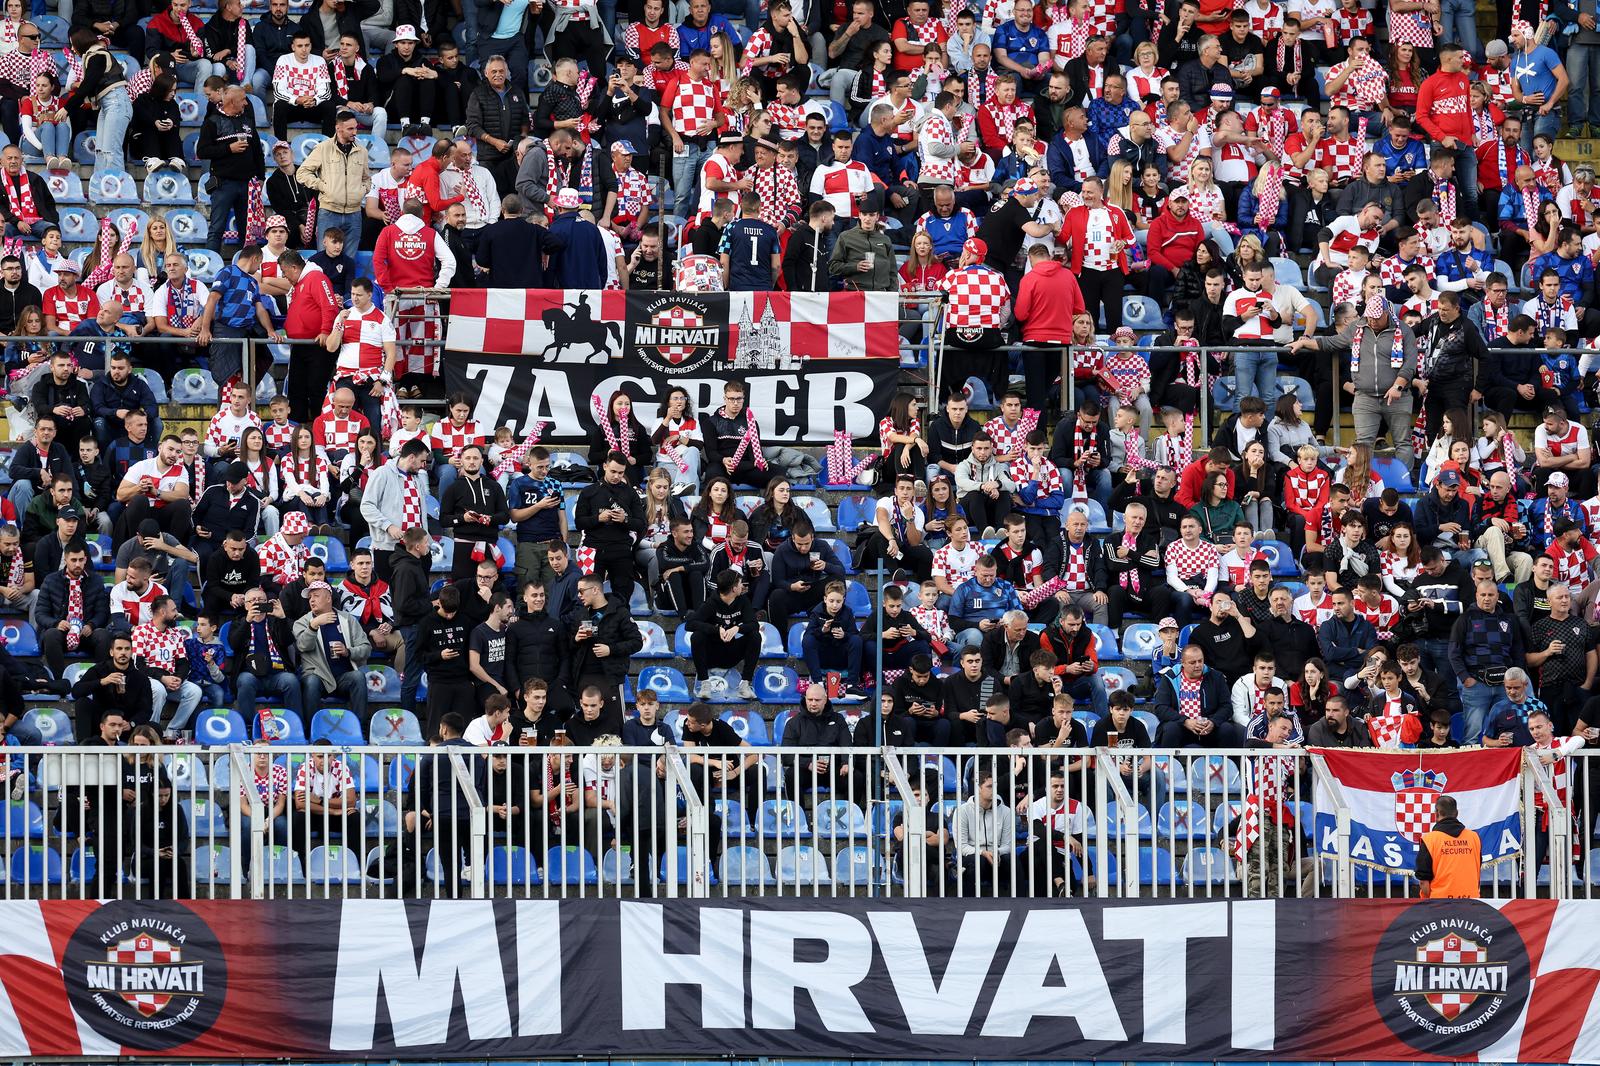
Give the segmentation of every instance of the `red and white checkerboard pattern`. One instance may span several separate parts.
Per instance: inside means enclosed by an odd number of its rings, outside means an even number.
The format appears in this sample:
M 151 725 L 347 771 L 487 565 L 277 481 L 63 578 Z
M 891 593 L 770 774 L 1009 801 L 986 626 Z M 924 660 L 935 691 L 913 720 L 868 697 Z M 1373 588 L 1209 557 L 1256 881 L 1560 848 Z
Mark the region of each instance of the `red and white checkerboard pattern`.
M 134 939 L 119 941 L 114 949 L 108 953 L 108 961 L 125 965 L 154 965 L 174 963 L 181 960 L 181 954 L 164 941 L 158 942 L 147 934 L 142 934 Z
M 1427 942 L 1418 952 L 1418 962 L 1449 965 L 1476 965 L 1487 961 L 1487 955 L 1480 946 L 1470 941 L 1466 941 L 1452 933 L 1441 939 Z M 1476 993 L 1450 992 L 1427 993 L 1423 998 L 1446 1020 L 1453 1020 L 1476 999 Z
M 946 327 L 997 329 L 1004 325 L 1011 295 L 1003 275 L 987 266 L 976 265 L 954 271 L 944 278 L 941 285 L 949 297 L 946 313 Z
M 1335 182 L 1352 180 L 1360 176 L 1361 161 L 1366 151 L 1366 145 L 1353 135 L 1347 135 L 1343 140 L 1326 137 L 1319 142 L 1314 158 L 1315 165 L 1328 170 Z
M 1435 804 L 1439 793 L 1431 789 L 1402 789 L 1395 794 L 1396 829 L 1414 842 L 1420 842 L 1422 835 L 1431 830 L 1435 820 Z

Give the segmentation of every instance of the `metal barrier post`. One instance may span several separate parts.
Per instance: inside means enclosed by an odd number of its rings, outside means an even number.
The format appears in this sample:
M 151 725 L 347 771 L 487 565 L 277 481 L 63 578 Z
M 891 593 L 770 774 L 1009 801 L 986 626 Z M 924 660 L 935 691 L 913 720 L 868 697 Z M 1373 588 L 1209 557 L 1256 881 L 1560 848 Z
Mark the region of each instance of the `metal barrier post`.
M 450 762 L 455 786 L 459 788 L 469 804 L 469 827 L 468 860 L 470 871 L 470 898 L 479 899 L 485 898 L 487 814 L 483 799 L 479 794 L 471 772 L 459 750 L 453 748 L 450 753 Z
M 707 805 L 693 786 L 688 765 L 681 749 L 674 745 L 669 745 L 664 749 L 668 778 L 683 793 L 688 826 L 687 850 L 690 867 L 689 897 L 702 899 L 709 897 L 709 822 Z M 669 893 L 674 895 L 678 877 L 676 867 L 676 847 L 667 849 Z M 669 789 L 668 811 L 677 809 L 675 803 L 671 798 Z
M 1350 898 L 1354 897 L 1353 866 L 1350 847 L 1351 825 L 1351 811 L 1344 798 L 1339 783 L 1328 768 L 1324 757 L 1312 751 L 1309 756 L 1316 781 L 1325 789 L 1335 805 L 1335 846 L 1336 850 L 1334 890 L 1335 898 Z M 1313 838 L 1312 851 L 1320 864 L 1320 843 Z
M 911 782 L 900 757 L 892 747 L 881 747 L 880 753 L 891 782 L 901 802 L 905 822 L 904 859 L 901 872 L 906 896 L 914 899 L 923 898 L 927 895 L 926 876 L 926 807 L 915 802 Z
M 1527 898 L 1535 898 L 1537 891 L 1537 878 L 1541 856 L 1529 853 L 1530 841 L 1536 840 L 1536 835 L 1528 830 L 1537 822 L 1537 798 L 1543 798 L 1549 824 L 1547 846 L 1549 854 L 1551 899 L 1565 899 L 1571 896 L 1572 859 L 1571 848 L 1571 814 L 1555 788 L 1546 768 L 1534 751 L 1523 749 L 1524 810 L 1524 888 Z
M 250 765 L 250 757 L 242 745 L 234 744 L 229 746 L 227 755 L 232 776 L 237 783 L 239 795 L 248 806 L 250 828 L 248 844 L 244 843 L 239 822 L 241 815 L 239 802 L 230 803 L 230 839 L 234 845 L 230 850 L 230 874 L 234 898 L 240 898 L 243 888 L 241 846 L 248 846 L 251 861 L 249 874 L 248 899 L 264 899 L 264 865 L 266 825 L 265 808 L 253 784 L 254 773 Z
M 1109 865 L 1105 860 L 1108 855 L 1106 802 L 1114 799 L 1119 826 L 1118 841 L 1118 890 L 1123 897 L 1129 896 L 1129 882 L 1133 882 L 1133 896 L 1140 895 L 1137 854 L 1131 870 L 1128 861 L 1128 841 L 1137 841 L 1139 833 L 1138 804 L 1117 773 L 1107 771 L 1114 765 L 1112 748 L 1098 748 L 1095 763 L 1096 793 L 1097 853 L 1100 859 L 1099 868 L 1095 870 L 1097 893 L 1103 897 L 1108 895 Z M 1114 795 L 1108 797 L 1107 790 Z

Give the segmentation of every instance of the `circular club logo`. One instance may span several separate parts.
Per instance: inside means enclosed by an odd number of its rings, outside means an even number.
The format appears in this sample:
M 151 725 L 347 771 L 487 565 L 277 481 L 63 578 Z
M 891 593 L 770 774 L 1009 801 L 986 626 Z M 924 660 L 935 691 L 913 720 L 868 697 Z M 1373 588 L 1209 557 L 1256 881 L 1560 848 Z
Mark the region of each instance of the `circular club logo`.
M 206 1033 L 219 1017 L 225 997 L 226 965 L 216 934 L 191 911 L 178 904 L 111 902 L 97 909 L 75 931 L 67 948 L 65 974 L 69 996 L 77 1013 L 100 1035 L 120 1045 L 143 1051 L 166 1051 L 191 1042 Z
M 1529 990 L 1529 962 L 1525 944 L 1513 924 L 1491 906 L 1475 901 L 1439 900 L 1411 905 L 1392 923 L 1380 941 L 1372 965 L 1372 991 L 1379 1012 L 1392 1032 L 1414 1050 L 1449 1057 L 1469 1056 L 1501 1038 L 1519 1018 Z
M 726 337 L 726 323 L 716 321 L 708 306 L 701 301 L 679 295 L 657 298 L 647 304 L 642 321 L 631 324 L 633 335 L 633 349 L 646 364 L 661 373 L 682 373 L 695 370 L 719 354 Z

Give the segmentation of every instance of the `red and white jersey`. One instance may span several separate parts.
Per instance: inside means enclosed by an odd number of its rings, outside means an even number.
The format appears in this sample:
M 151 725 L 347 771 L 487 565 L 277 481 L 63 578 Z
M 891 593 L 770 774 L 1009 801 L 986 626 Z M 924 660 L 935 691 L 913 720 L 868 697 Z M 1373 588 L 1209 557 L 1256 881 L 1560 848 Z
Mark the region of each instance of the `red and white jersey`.
M 1439 306 L 1438 292 L 1430 292 L 1427 296 L 1414 295 L 1402 305 L 1402 317 L 1405 313 L 1414 311 L 1422 317 L 1425 318 L 1437 313 Z
M 1251 32 L 1261 37 L 1264 43 L 1271 44 L 1283 29 L 1285 13 L 1278 4 L 1267 0 L 1263 3 L 1245 3 L 1242 8 L 1251 18 Z
M 1361 161 L 1367 150 L 1365 143 L 1351 133 L 1340 140 L 1326 135 L 1319 141 L 1313 159 L 1313 165 L 1328 170 L 1333 183 L 1338 184 L 1359 178 L 1361 171 Z
M 282 586 L 301 577 L 309 548 L 304 540 L 298 545 L 291 546 L 284 539 L 283 534 L 279 533 L 268 540 L 258 551 L 258 555 L 262 576 L 273 576 Z
M 1364 618 L 1377 630 L 1381 636 L 1390 632 L 1399 616 L 1399 606 L 1392 596 L 1381 594 L 1375 603 L 1369 602 L 1363 597 L 1359 595 L 1355 597 L 1353 604 L 1355 611 Z
M 1369 39 L 1373 38 L 1374 20 L 1371 11 L 1358 7 L 1352 12 L 1341 7 L 1332 16 L 1338 43 L 1347 47 L 1355 38 L 1364 37 Z
M 124 314 L 144 316 L 152 314 L 158 305 L 147 288 L 135 280 L 124 290 L 113 279 L 102 284 L 96 291 L 96 296 L 101 306 L 114 300 L 123 306 Z
M 1226 213 L 1225 199 L 1222 189 L 1214 183 L 1208 186 L 1191 186 L 1186 184 L 1172 191 L 1169 197 L 1176 196 L 1180 191 L 1189 200 L 1191 217 L 1198 219 L 1202 224 L 1224 220 Z
M 944 577 L 952 587 L 958 586 L 973 575 L 976 563 L 982 554 L 975 543 L 969 542 L 965 549 L 956 549 L 953 544 L 947 544 L 934 552 L 931 574 L 935 578 Z
M 129 626 L 136 627 L 144 625 L 150 621 L 150 610 L 156 599 L 167 594 L 165 587 L 155 580 L 149 580 L 142 591 L 135 591 L 124 581 L 114 586 L 110 594 L 112 615 L 121 615 L 126 618 Z
M 1347 269 L 1336 275 L 1331 287 L 1332 302 L 1334 306 L 1346 302 L 1356 302 L 1362 290 L 1365 279 L 1371 271 Z
M 1092 21 L 1088 18 L 1087 13 L 1083 19 L 1077 20 L 1068 17 L 1051 22 L 1047 36 L 1054 56 L 1056 69 L 1062 69 L 1068 61 L 1078 58 L 1084 54 L 1088 39 L 1095 33 Z
M 1220 564 L 1225 582 L 1235 588 L 1240 588 L 1248 583 L 1249 567 L 1257 559 L 1266 557 L 1260 550 L 1248 548 L 1242 553 L 1234 548 L 1221 557 Z
M 1573 585 L 1575 590 L 1581 592 L 1589 582 L 1589 567 L 1596 554 L 1594 546 L 1586 539 L 1580 539 L 1578 547 L 1569 551 L 1561 548 L 1553 542 L 1545 551 L 1555 563 L 1555 580 Z
M 1293 604 L 1294 614 L 1315 629 L 1320 629 L 1321 624 L 1334 615 L 1334 609 L 1331 594 L 1324 590 L 1320 597 L 1314 598 L 1310 591 L 1296 598 Z
M 1128 96 L 1136 101 L 1157 100 L 1161 97 L 1161 82 L 1169 72 L 1164 68 L 1157 66 L 1148 74 L 1136 67 L 1126 74 Z
M 1004 327 L 1011 301 L 1010 291 L 1003 275 L 988 266 L 978 264 L 956 270 L 946 275 L 939 284 L 947 294 L 946 328 L 997 329 Z
M 153 483 L 148 493 L 157 507 L 164 502 L 156 498 L 162 493 L 173 491 L 181 484 L 187 485 L 188 481 L 184 465 L 181 460 L 177 463 L 169 465 L 163 464 L 158 456 L 145 459 L 131 465 L 124 476 L 124 482 L 136 483 L 147 477 Z
M 1535 429 L 1534 442 L 1536 449 L 1548 449 L 1554 457 L 1579 452 L 1590 447 L 1589 436 L 1584 427 L 1576 421 L 1569 421 L 1564 431 L 1559 434 L 1551 434 L 1542 423 Z
M 856 217 L 855 197 L 872 191 L 876 180 L 870 169 L 863 163 L 853 160 L 847 162 L 818 167 L 813 175 L 810 192 L 833 204 L 838 217 Z
M 1254 180 L 1257 170 L 1254 151 L 1239 143 L 1231 143 L 1213 147 L 1213 159 L 1214 179 L 1221 183 L 1247 183 Z
M 1423 255 L 1407 262 L 1397 255 L 1391 255 L 1382 260 L 1379 265 L 1379 273 L 1385 287 L 1403 288 L 1405 284 L 1404 273 L 1410 266 L 1417 265 L 1422 267 L 1430 284 L 1435 278 L 1435 265 L 1430 257 Z
M 1110 211 L 1121 209 L 1102 207 L 1092 210 L 1085 208 L 1084 240 L 1082 268 L 1103 271 L 1115 269 L 1120 264 L 1120 254 L 1113 250 L 1120 229 Z
M 85 286 L 78 285 L 74 296 L 68 297 L 60 286 L 54 286 L 43 292 L 43 314 L 55 317 L 59 329 L 68 333 L 84 320 L 94 318 L 99 312 L 100 304 L 94 292 Z
M 343 340 L 337 362 L 337 377 L 349 376 L 358 383 L 372 380 L 383 372 L 385 364 L 385 345 L 395 345 L 397 337 L 393 323 L 380 307 L 372 305 L 364 313 L 353 307 L 340 312 L 334 328 L 343 328 Z
M 729 183 L 739 180 L 739 169 L 721 153 L 713 152 L 702 165 L 700 173 L 698 209 L 701 217 L 709 217 L 714 201 L 718 198 L 728 197 L 728 192 L 712 190 L 708 183 L 712 180 Z
M 1430 49 L 1434 47 L 1434 38 L 1432 18 L 1428 13 L 1422 10 L 1414 10 L 1406 12 L 1397 12 L 1391 2 L 1389 6 L 1387 19 L 1391 41 L 1395 43 L 1409 43 L 1417 48 Z
M 263 431 L 268 448 L 275 452 L 286 451 L 290 446 L 292 437 L 299 424 L 290 421 L 280 424 L 274 420 L 263 425 Z
M 667 108 L 673 129 L 681 136 L 701 136 L 701 128 L 715 122 L 717 113 L 722 109 L 722 91 L 717 82 L 711 79 L 697 82 L 685 76 L 677 81 Z
M 1369 252 L 1376 254 L 1380 233 L 1377 229 L 1361 230 L 1355 214 L 1336 217 L 1328 227 L 1330 235 L 1329 248 L 1325 256 L 1327 264 L 1343 270 L 1349 267 L 1349 250 L 1359 244 L 1367 248 Z
M 272 80 L 274 93 L 279 101 L 292 101 L 299 97 L 310 96 L 320 103 L 331 98 L 330 74 L 327 64 L 320 56 L 312 55 L 302 64 L 292 52 L 279 58 L 274 68 Z
M 956 188 L 960 189 L 990 184 L 994 174 L 994 161 L 981 151 L 974 154 L 973 161 L 969 164 L 958 162 Z M 970 132 L 962 132 L 961 139 L 963 143 L 973 140 Z
M 176 673 L 175 664 L 182 657 L 183 645 L 188 635 L 188 630 L 177 626 L 169 626 L 160 630 L 148 622 L 134 628 L 131 639 L 133 655 L 158 673 Z
M 1268 340 L 1272 337 L 1275 327 L 1273 321 L 1267 317 L 1266 311 L 1273 307 L 1270 295 L 1263 291 L 1251 291 L 1241 288 L 1230 293 L 1224 300 L 1224 316 L 1240 318 L 1241 324 L 1234 334 L 1235 339 L 1250 341 Z
M 247 409 L 243 415 L 235 415 L 230 406 L 221 408 L 211 419 L 203 443 L 205 454 L 212 457 L 223 444 L 236 444 L 245 430 L 252 427 L 264 429 L 261 420 L 254 410 Z
M 353 408 L 349 415 L 341 418 L 330 410 L 326 410 L 312 422 L 312 433 L 315 446 L 322 450 L 348 450 L 354 448 L 356 439 L 369 425 L 364 415 Z
M 1021 552 L 1013 549 L 1008 541 L 1001 543 L 993 553 L 997 560 L 1007 564 L 1017 562 L 1024 580 L 1018 587 L 1019 591 L 1036 586 L 1042 579 L 1043 562 L 1041 552 L 1037 549 L 1028 550 L 1026 544 Z
M 1244 126 L 1246 133 L 1258 134 L 1270 143 L 1288 144 L 1289 137 L 1299 132 L 1298 122 L 1293 112 L 1281 106 L 1271 109 L 1270 113 L 1264 108 L 1258 108 L 1245 119 Z
M 1338 92 L 1331 94 L 1331 101 L 1334 105 L 1347 107 L 1354 111 L 1372 111 L 1381 107 L 1386 97 L 1388 76 L 1381 63 L 1369 57 L 1360 68 L 1354 70 Z M 1350 64 L 1346 62 L 1333 66 L 1326 77 L 1329 82 L 1334 81 Z
M 442 420 L 434 425 L 428 436 L 429 449 L 440 452 L 449 458 L 459 457 L 461 449 L 470 444 L 486 445 L 488 438 L 472 419 L 458 427 L 449 420 Z
M 1546 768 L 1554 792 L 1563 806 L 1567 806 L 1570 783 L 1570 761 L 1569 756 L 1584 746 L 1586 742 L 1582 735 L 1562 738 L 1558 737 L 1546 742 L 1533 744 L 1530 749 L 1536 753 L 1549 753 L 1553 759 Z M 1547 802 L 1543 790 L 1535 788 L 1534 793 L 1540 828 L 1549 830 Z
M 921 164 L 919 181 L 925 183 L 954 185 L 957 175 L 958 165 L 954 152 L 956 144 L 955 133 L 950 121 L 943 112 L 931 108 L 919 132 L 919 152 Z M 947 146 L 951 151 L 947 157 L 941 158 L 930 154 L 926 147 L 932 144 Z

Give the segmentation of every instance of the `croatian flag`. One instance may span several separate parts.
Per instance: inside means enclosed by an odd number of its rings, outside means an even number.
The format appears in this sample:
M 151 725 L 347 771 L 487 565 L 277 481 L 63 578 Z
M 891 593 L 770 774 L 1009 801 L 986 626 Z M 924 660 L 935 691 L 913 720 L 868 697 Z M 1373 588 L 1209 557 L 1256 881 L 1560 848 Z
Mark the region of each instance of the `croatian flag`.
M 1391 753 L 1355 750 L 1313 749 L 1323 757 L 1351 813 L 1351 858 L 1360 865 L 1395 874 L 1413 874 L 1422 835 L 1433 827 L 1435 802 L 1440 795 L 1449 795 L 1457 801 L 1460 820 L 1480 836 L 1484 865 L 1515 857 L 1521 853 L 1520 780 L 1522 749 L 1516 747 L 1449 752 L 1417 751 Z M 1336 800 L 1319 776 L 1315 791 L 1315 828 L 1318 852 L 1325 857 L 1336 857 Z

